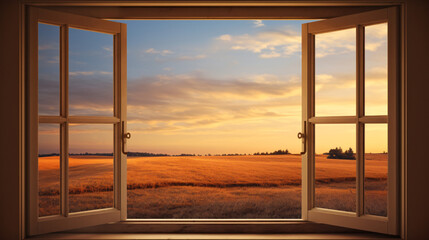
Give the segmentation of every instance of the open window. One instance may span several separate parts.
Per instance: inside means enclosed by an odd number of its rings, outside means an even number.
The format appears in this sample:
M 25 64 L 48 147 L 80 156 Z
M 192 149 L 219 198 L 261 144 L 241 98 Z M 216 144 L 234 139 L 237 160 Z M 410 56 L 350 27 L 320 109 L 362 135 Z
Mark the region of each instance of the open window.
M 29 8 L 28 15 L 28 98 L 28 149 L 27 206 L 28 234 L 33 235 L 119 221 L 126 218 L 126 184 L 126 155 L 123 148 L 123 136 L 126 118 L 126 25 L 118 23 L 37 8 Z M 104 176 L 109 184 L 101 185 L 96 184 L 100 177 L 96 172 L 101 168 L 105 168 L 108 174 Z M 82 199 L 75 193 L 85 191 L 98 195 L 90 199 Z M 94 156 L 101 156 L 108 159 L 109 164 L 100 164 Z M 99 152 L 100 145 L 111 150 L 107 153 Z M 101 98 L 94 97 L 96 91 Z M 85 152 L 73 158 L 68 157 Z M 90 65 L 86 62 L 97 63 Z
M 28 235 L 33 235 L 79 228 L 127 220 L 126 141 L 129 136 L 126 132 L 126 24 L 31 7 L 28 11 L 27 32 L 27 76 L 28 80 L 27 97 L 27 219 Z M 302 175 L 302 220 L 389 234 L 398 234 L 399 182 L 399 109 L 399 48 L 398 11 L 395 7 L 308 23 L 302 25 L 302 103 L 303 133 L 299 135 L 303 140 Z M 330 148 L 342 147 L 341 139 L 353 150 L 344 153 L 349 159 L 333 158 L 321 163 L 319 155 L 330 154 Z M 344 166 L 334 183 L 328 187 L 322 173 L 328 168 L 337 169 L 339 165 Z M 368 144 L 384 134 L 386 151 L 374 150 L 379 156 L 371 155 Z M 89 182 L 97 183 L 99 167 L 109 172 L 110 185 L 85 184 Z M 373 52 L 385 46 L 386 50 L 384 58 L 373 58 Z M 93 198 L 83 199 L 76 195 L 80 192 L 97 193 Z M 335 145 L 319 148 L 319 144 L 330 138 L 335 140 Z M 376 209 L 368 207 L 375 198 L 384 200 Z M 110 147 L 111 152 L 101 152 L 96 149 L 99 144 Z M 335 192 L 328 198 L 319 194 L 324 190 Z M 370 73 L 368 64 L 374 64 L 373 68 L 380 72 Z M 376 163 L 368 161 L 376 157 L 383 158 Z M 203 219 L 205 226 L 216 221 Z M 93 168 L 91 176 L 82 174 Z M 97 161 L 97 157 L 104 157 L 103 164 Z M 111 165 L 102 165 L 110 158 Z M 334 96 L 334 104 L 327 99 Z M 50 182 L 42 187 L 41 181 Z M 328 57 L 336 61 L 325 61 Z M 377 35 L 373 41 L 371 34 Z M 96 64 L 86 65 L 88 61 Z M 346 103 L 345 107 L 338 103 Z
M 397 235 L 398 217 L 398 97 L 398 20 L 396 7 L 379 10 L 304 24 L 302 29 L 303 97 L 303 128 L 305 132 L 303 163 L 303 196 L 302 209 L 303 218 L 311 221 L 364 230 Z M 374 142 L 384 147 L 374 151 L 381 154 L 370 154 Z M 326 172 L 334 173 L 337 177 L 326 179 Z M 330 156 L 321 157 L 325 154 Z

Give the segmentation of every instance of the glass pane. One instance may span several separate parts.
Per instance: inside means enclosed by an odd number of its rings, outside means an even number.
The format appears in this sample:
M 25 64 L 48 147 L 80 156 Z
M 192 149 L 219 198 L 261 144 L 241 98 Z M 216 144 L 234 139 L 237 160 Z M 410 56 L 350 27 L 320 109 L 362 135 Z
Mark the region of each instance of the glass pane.
M 60 129 L 58 124 L 39 124 L 38 145 L 39 153 L 38 157 L 39 197 L 39 216 L 57 215 L 60 214 L 60 156 L 59 158 L 60 150 Z
M 113 176 L 114 167 L 113 152 L 113 125 L 70 125 L 69 132 L 69 200 L 70 212 L 74 212 L 104 208 L 113 207 L 113 185 L 114 181 Z
M 335 116 L 356 115 L 356 30 L 356 28 L 320 34 L 315 35 L 315 116 Z
M 377 215 L 382 216 L 387 216 L 387 188 L 388 166 L 388 156 L 387 152 L 388 138 L 388 129 L 387 124 L 365 124 L 365 180 L 364 184 L 365 194 L 365 214 Z
M 38 95 L 39 115 L 59 115 L 60 111 L 60 65 L 59 61 L 60 51 L 60 26 L 49 25 L 40 23 L 38 25 Z
M 388 89 L 387 70 L 387 22 L 382 24 L 379 24 L 365 27 L 365 115 L 387 115 L 387 104 L 388 98 L 387 93 Z
M 114 93 L 113 70 L 113 35 L 71 28 L 69 30 L 69 111 L 70 115 L 101 116 L 99 115 L 109 116 L 113 116 L 113 99 Z
M 354 124 L 328 125 L 319 125 L 315 126 L 315 206 L 317 207 L 348 211 L 356 211 L 356 162 L 355 158 L 356 136 L 356 128 Z

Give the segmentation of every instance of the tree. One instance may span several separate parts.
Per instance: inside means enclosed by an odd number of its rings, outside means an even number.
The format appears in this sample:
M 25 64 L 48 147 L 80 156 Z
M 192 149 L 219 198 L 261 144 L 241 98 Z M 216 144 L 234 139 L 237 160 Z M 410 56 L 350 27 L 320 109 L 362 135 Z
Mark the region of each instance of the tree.
M 344 152 L 343 151 L 341 147 L 337 147 L 334 149 L 330 149 L 328 155 L 327 159 L 356 159 L 355 156 L 354 152 L 353 152 L 352 148 L 350 148 Z

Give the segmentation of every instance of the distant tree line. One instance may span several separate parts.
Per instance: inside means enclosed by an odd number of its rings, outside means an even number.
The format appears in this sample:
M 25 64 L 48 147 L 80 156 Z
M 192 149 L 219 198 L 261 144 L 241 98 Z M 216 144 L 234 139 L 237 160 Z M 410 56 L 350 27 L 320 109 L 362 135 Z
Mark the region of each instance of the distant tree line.
M 160 154 L 145 152 L 128 152 L 127 156 L 133 156 L 142 157 L 146 157 L 163 156 L 171 156 L 167 154 Z
M 271 152 L 258 152 L 251 154 L 241 153 L 219 154 L 215 154 L 213 155 L 209 153 L 210 154 L 192 154 L 184 153 L 176 155 L 173 155 L 161 153 L 139 152 L 129 152 L 128 151 L 127 156 L 134 157 L 154 157 L 175 156 L 236 156 L 257 155 L 283 155 L 290 154 L 290 153 L 287 149 L 285 150 L 280 150 L 282 149 Z M 90 153 L 86 152 L 84 153 L 71 153 L 68 155 L 73 156 L 113 156 L 113 153 Z M 41 157 L 58 156 L 61 154 L 57 153 L 50 153 L 48 154 L 40 154 L 37 156 Z
M 48 154 L 39 154 L 38 157 L 46 157 L 55 156 L 59 156 L 59 153 L 50 153 Z
M 90 153 L 86 152 L 84 153 L 71 153 L 68 155 L 73 156 L 113 156 L 113 153 Z M 61 154 L 57 153 L 51 153 L 47 154 L 39 154 L 38 157 L 45 157 L 54 156 L 58 156 Z
M 341 147 L 337 147 L 334 149 L 330 149 L 328 153 L 328 159 L 356 159 L 355 156 L 354 152 L 353 152 L 352 148 L 350 148 L 347 150 L 343 152 L 342 148 Z
M 262 153 L 258 152 L 254 153 L 253 155 L 283 155 L 290 154 L 290 151 L 289 153 L 288 149 L 284 150 L 279 150 L 272 152 L 268 153 L 270 152 L 260 152 Z

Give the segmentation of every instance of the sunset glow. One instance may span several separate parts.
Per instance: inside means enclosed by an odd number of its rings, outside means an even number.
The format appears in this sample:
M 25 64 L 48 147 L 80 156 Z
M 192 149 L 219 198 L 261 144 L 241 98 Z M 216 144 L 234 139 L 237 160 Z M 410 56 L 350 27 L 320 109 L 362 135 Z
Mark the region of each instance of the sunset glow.
M 128 145 L 130 151 L 176 154 L 187 153 L 196 154 L 251 153 L 287 149 L 294 153 L 301 151 L 301 141 L 295 137 L 301 129 L 301 25 L 304 21 L 121 21 L 128 24 L 128 130 L 134 134 Z M 112 115 L 113 95 L 111 87 L 100 87 L 112 79 L 112 60 L 111 37 L 104 34 L 72 29 L 70 37 L 70 113 L 74 115 Z M 355 54 L 353 29 L 333 33 L 321 34 L 316 46 L 316 71 L 316 113 L 321 112 L 325 116 L 354 114 L 355 110 Z M 368 102 L 367 112 L 377 115 L 385 114 L 386 102 L 378 92 L 383 91 L 383 82 L 387 82 L 385 73 L 386 65 L 386 41 L 385 24 L 370 27 L 368 32 L 367 55 L 367 71 L 368 85 L 377 88 L 367 88 Z M 51 91 L 40 96 L 40 114 L 59 112 L 56 101 L 58 73 L 52 70 L 58 68 L 57 53 L 58 43 L 52 40 L 57 33 L 51 26 L 41 24 L 41 30 L 46 36 L 40 39 L 40 73 L 44 80 L 40 82 L 42 90 L 48 83 Z M 101 152 L 110 151 L 96 146 L 89 139 L 83 138 L 79 142 L 86 147 L 85 151 Z M 86 126 L 78 130 L 109 136 L 113 132 L 105 132 L 96 126 Z M 40 148 L 42 153 L 51 152 L 54 140 Z M 372 153 L 386 151 L 385 146 L 368 146 Z M 344 148 L 355 147 L 345 139 L 338 139 Z M 324 141 L 316 151 L 321 152 L 329 150 Z M 75 152 L 82 152 L 84 148 L 74 148 Z M 40 133 L 48 138 L 49 132 Z M 342 61 L 343 57 L 354 61 Z

